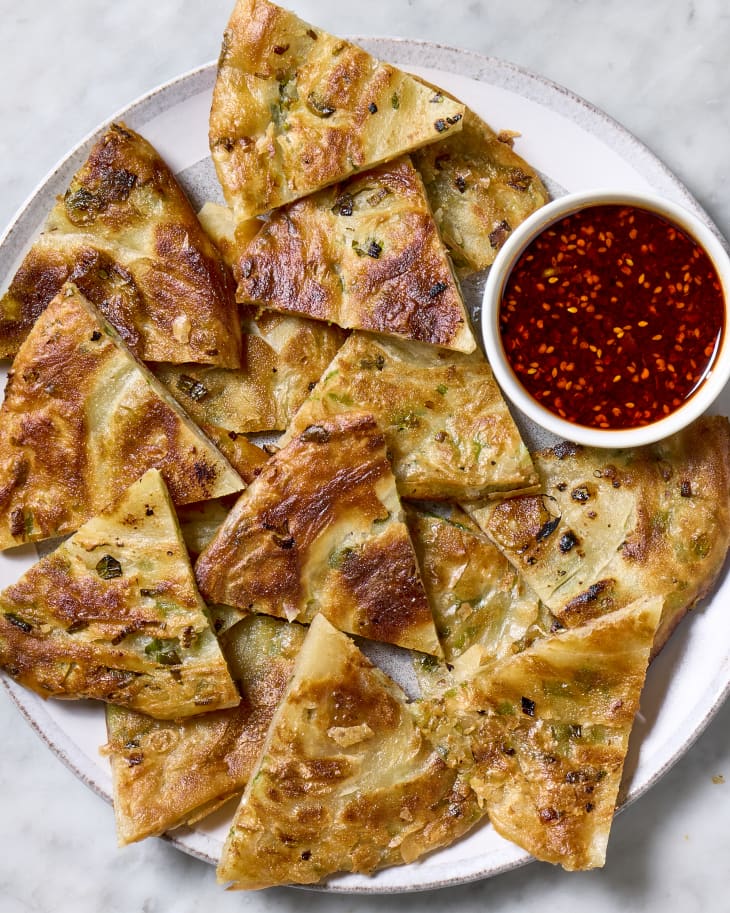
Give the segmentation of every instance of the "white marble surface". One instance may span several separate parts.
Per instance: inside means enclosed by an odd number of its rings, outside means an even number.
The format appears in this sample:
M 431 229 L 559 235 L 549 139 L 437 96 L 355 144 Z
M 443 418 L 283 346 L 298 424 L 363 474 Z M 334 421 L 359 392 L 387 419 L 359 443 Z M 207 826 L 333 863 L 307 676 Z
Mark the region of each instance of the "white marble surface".
M 445 905 L 465 911 L 490 910 L 551 913 L 660 911 L 664 913 L 720 913 L 730 910 L 728 863 L 730 851 L 730 704 L 722 709 L 689 753 L 645 796 L 616 820 L 605 870 L 573 875 L 538 864 L 477 884 L 430 894 L 372 898 L 324 896 L 283 889 L 252 895 L 226 895 L 216 887 L 212 870 L 156 839 L 119 851 L 115 845 L 112 811 L 49 753 L 2 691 L 0 699 L 0 911 L 186 913 L 201 909 L 291 912 L 315 904 L 322 911 L 436 910 Z M 608 112 L 649 145 L 688 186 L 713 217 L 726 238 L 730 233 L 730 190 L 726 179 L 730 132 L 730 66 L 730 11 L 723 0 L 643 0 L 520 0 L 369 0 L 359 3 L 330 0 L 291 0 L 290 6 L 307 18 L 340 33 L 418 37 L 473 49 L 517 63 L 562 83 Z M 56 160 L 100 121 L 149 88 L 216 55 L 231 0 L 121 0 L 113 5 L 90 0 L 56 3 L 49 0 L 0 1 L 0 226 L 4 224 Z

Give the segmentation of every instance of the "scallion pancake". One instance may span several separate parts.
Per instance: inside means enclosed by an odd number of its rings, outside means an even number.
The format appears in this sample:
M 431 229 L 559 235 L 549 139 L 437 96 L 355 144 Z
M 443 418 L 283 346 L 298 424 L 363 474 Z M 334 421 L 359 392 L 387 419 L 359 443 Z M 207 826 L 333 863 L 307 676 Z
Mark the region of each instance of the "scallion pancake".
M 198 591 L 170 497 L 159 470 L 149 470 L 117 500 L 87 523 L 0 594 L 0 666 L 17 681 L 46 698 L 94 698 L 119 704 L 166 720 L 237 705 L 240 700 Z

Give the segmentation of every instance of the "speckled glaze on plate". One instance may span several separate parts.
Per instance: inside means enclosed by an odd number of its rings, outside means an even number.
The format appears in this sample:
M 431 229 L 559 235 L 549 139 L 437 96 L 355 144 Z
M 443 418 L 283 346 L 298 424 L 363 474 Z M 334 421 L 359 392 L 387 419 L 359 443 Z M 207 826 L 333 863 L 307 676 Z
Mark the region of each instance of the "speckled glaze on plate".
M 497 129 L 519 130 L 516 150 L 541 171 L 554 195 L 600 185 L 628 190 L 651 190 L 687 207 L 716 230 L 690 193 L 649 150 L 609 117 L 565 89 L 503 61 L 428 43 L 395 39 L 359 39 L 367 50 L 439 85 L 460 97 Z M 712 594 L 681 625 L 649 672 L 626 766 L 621 798 L 624 805 L 640 796 L 690 747 L 730 691 L 730 614 L 723 609 L 730 596 L 730 581 L 725 573 Z M 207 148 L 207 121 L 216 66 L 207 64 L 151 92 L 110 119 L 123 119 L 150 140 L 173 168 L 195 205 L 221 196 Z M 411 865 L 387 869 L 371 877 L 352 875 L 334 877 L 314 890 L 348 893 L 389 893 L 426 890 L 485 878 L 529 862 L 528 854 L 503 839 L 486 823 L 458 842 Z M 46 702 L 3 677 L 4 685 L 28 721 L 60 759 L 105 800 L 112 801 L 109 765 L 97 750 L 106 740 L 103 708 L 88 702 Z M 0 275 L 4 288 L 42 224 L 55 196 L 62 192 L 105 127 L 105 123 L 70 152 L 29 198 L 0 240 Z M 166 838 L 180 849 L 212 864 L 217 861 L 236 803 L 230 803 L 194 828 L 180 828 Z M 38 557 L 31 546 L 0 554 L 0 588 L 14 582 Z M 465 291 L 472 314 L 476 318 L 483 276 L 466 284 Z M 545 436 L 516 416 L 532 446 L 546 443 Z M 395 677 L 403 680 L 404 668 L 383 652 L 380 658 Z M 730 414 L 730 392 L 723 392 L 714 410 Z

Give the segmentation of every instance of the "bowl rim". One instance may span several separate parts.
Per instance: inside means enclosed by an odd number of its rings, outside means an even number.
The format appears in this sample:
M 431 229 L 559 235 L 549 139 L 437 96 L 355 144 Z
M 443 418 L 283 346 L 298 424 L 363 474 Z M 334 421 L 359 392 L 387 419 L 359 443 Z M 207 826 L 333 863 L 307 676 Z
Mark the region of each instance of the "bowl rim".
M 567 194 L 548 203 L 533 213 L 513 231 L 498 253 L 490 269 L 483 295 L 481 315 L 481 333 L 487 357 L 498 384 L 508 399 L 538 425 L 560 437 L 584 445 L 606 448 L 638 446 L 655 442 L 683 429 L 707 410 L 730 380 L 730 256 L 724 242 L 716 231 L 684 207 L 656 193 L 618 190 L 613 188 L 594 188 Z M 577 424 L 561 418 L 540 404 L 523 386 L 511 368 L 502 344 L 499 328 L 499 307 L 505 285 L 517 261 L 528 245 L 547 228 L 564 217 L 584 209 L 601 205 L 628 205 L 653 212 L 674 223 L 702 247 L 715 267 L 723 290 L 725 313 L 725 323 L 718 351 L 698 389 L 686 402 L 671 414 L 648 425 L 625 429 L 603 429 Z

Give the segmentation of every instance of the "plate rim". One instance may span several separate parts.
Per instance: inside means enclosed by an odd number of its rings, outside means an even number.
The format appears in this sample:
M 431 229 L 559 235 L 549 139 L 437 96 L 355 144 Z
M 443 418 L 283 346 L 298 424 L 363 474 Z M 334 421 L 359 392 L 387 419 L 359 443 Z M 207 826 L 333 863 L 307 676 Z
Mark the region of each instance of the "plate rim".
M 653 170 L 652 182 L 659 173 L 666 184 L 682 200 L 682 204 L 700 217 L 717 236 L 727 250 L 730 246 L 711 217 L 680 178 L 635 134 L 602 109 L 563 85 L 527 68 L 499 57 L 439 42 L 399 36 L 356 36 L 347 36 L 386 61 L 391 59 L 390 51 L 396 49 L 395 57 L 421 51 L 439 61 L 396 61 L 396 65 L 407 70 L 412 66 L 433 68 L 511 91 L 516 90 L 487 79 L 481 74 L 492 69 L 508 74 L 538 91 L 517 94 L 566 117 L 575 123 L 575 107 L 581 108 L 592 120 L 590 132 L 613 151 L 625 158 L 615 141 L 620 140 L 640 161 L 630 163 L 643 175 L 642 165 L 647 164 Z M 53 165 L 21 203 L 0 235 L 0 250 L 10 241 L 14 231 L 42 192 L 77 156 L 86 151 L 111 123 L 134 115 L 177 87 L 190 86 L 214 77 L 217 61 L 211 60 L 175 76 L 140 94 L 90 130 Z M 101 798 L 111 805 L 112 797 L 87 764 L 88 759 L 71 736 L 49 716 L 41 724 L 32 711 L 44 710 L 42 698 L 23 688 L 4 675 L 0 675 L 4 689 L 30 726 L 59 760 L 80 780 Z M 518 857 L 487 870 L 477 870 L 449 878 L 395 887 L 376 883 L 349 885 L 337 882 L 337 877 L 322 884 L 295 887 L 315 892 L 372 895 L 423 892 L 487 879 L 534 861 L 528 853 L 522 851 Z M 624 796 L 617 810 L 618 814 L 647 792 L 690 750 L 730 695 L 730 650 L 719 672 L 724 671 L 724 680 L 707 699 L 712 704 L 690 733 L 668 740 L 670 754 L 651 776 Z M 185 853 L 214 866 L 217 861 L 205 852 L 184 842 L 187 830 L 162 834 L 163 839 Z M 541 89 L 551 101 L 562 100 L 568 113 L 541 98 Z M 463 63 L 467 58 L 471 64 L 467 69 L 453 64 L 453 59 Z M 712 601 L 717 586 L 701 602 Z M 190 95 L 198 94 L 199 88 L 192 88 Z

